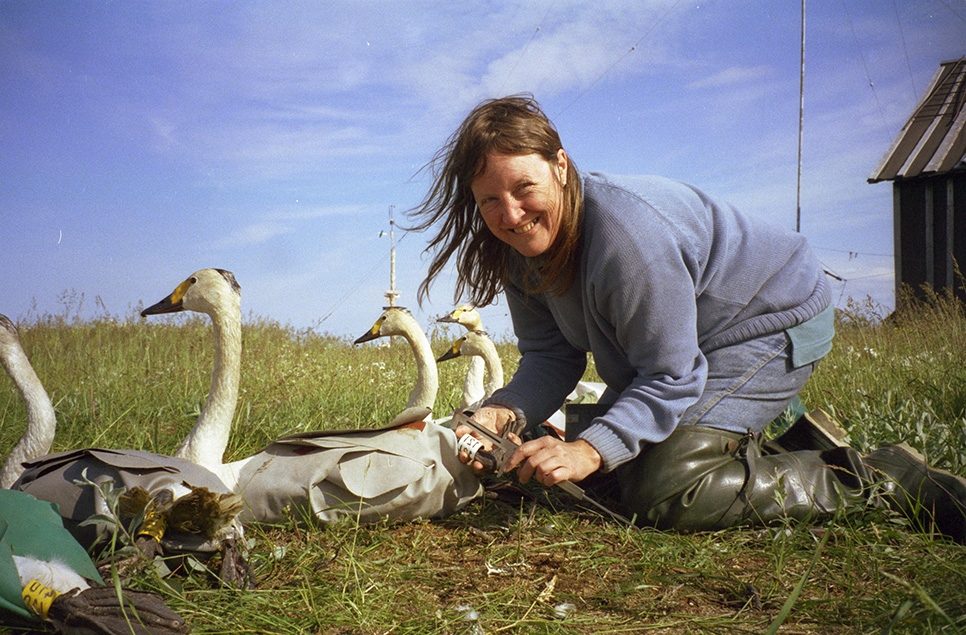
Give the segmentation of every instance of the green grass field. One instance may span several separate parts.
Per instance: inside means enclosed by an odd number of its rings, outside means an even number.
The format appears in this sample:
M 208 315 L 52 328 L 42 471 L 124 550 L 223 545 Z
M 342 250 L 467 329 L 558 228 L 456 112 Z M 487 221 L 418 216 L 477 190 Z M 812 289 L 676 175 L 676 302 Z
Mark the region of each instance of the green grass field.
M 198 633 L 302 633 L 327 635 L 549 633 L 730 633 L 913 634 L 966 632 L 966 547 L 912 532 L 902 519 L 881 511 L 820 522 L 686 535 L 629 529 L 572 506 L 564 496 L 535 489 L 536 500 L 513 505 L 484 498 L 446 520 L 360 526 L 348 521 L 324 527 L 296 523 L 248 530 L 258 589 L 247 591 L 223 587 L 203 568 L 161 578 L 148 563 L 134 570 L 131 586 L 159 591 Z M 107 315 L 90 322 L 65 316 L 44 316 L 20 327 L 25 348 L 56 406 L 59 422 L 54 451 L 96 445 L 171 453 L 195 421 L 211 382 L 212 338 L 206 318 L 151 319 Z M 935 465 L 966 475 L 966 318 L 960 303 L 936 297 L 886 321 L 873 305 L 854 305 L 840 315 L 835 348 L 800 395 L 808 408 L 823 408 L 844 423 L 853 445 L 862 450 L 905 439 L 924 452 Z M 280 435 L 309 430 L 384 425 L 404 404 L 416 376 L 412 355 L 403 341 L 389 348 L 352 347 L 349 340 L 298 331 L 251 316 L 245 324 L 241 395 L 227 460 L 245 457 Z M 23 432 L 26 414 L 11 381 L 0 381 L 0 454 L 5 455 Z M 437 413 L 457 407 L 465 361 L 441 363 Z M 459 333 L 454 329 L 432 332 L 433 349 L 440 353 Z M 506 342 L 499 346 L 508 378 L 516 367 L 516 347 Z M 0 621 L 8 632 L 28 632 L 22 622 Z

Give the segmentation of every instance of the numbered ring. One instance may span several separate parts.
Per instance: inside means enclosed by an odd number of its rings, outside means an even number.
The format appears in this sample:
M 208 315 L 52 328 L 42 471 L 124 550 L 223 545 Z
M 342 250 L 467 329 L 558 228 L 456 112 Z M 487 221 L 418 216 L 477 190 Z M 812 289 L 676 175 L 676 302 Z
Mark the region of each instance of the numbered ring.
M 473 461 L 476 457 L 477 453 L 483 448 L 483 443 L 479 440 L 470 434 L 464 434 L 459 440 L 457 447 L 457 454 L 464 452 L 468 455 L 469 461 Z

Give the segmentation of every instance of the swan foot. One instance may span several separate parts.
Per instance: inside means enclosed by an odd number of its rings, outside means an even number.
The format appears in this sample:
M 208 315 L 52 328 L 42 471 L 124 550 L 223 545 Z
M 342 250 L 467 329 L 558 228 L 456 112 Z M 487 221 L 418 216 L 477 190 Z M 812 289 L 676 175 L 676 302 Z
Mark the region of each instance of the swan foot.
M 148 560 L 152 560 L 156 557 L 163 556 L 163 548 L 159 541 L 153 537 L 143 534 L 135 538 L 134 542 L 139 551 L 141 551 Z
M 91 587 L 83 592 L 69 592 L 55 597 L 48 613 L 48 618 L 60 632 L 69 635 L 80 633 L 102 635 L 120 635 L 134 633 L 138 635 L 181 635 L 190 632 L 184 620 L 168 607 L 160 596 L 154 593 L 122 589 L 120 598 L 113 586 Z
M 234 539 L 227 539 L 223 542 L 222 559 L 219 576 L 224 584 L 247 590 L 253 590 L 257 588 L 254 573 L 250 565 Z

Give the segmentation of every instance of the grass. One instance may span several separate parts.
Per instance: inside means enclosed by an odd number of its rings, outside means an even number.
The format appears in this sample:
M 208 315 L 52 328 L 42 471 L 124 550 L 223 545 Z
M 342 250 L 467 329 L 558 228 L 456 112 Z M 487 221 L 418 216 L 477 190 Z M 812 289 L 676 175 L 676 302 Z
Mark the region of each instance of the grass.
M 820 522 L 686 535 L 629 529 L 577 508 L 555 491 L 534 490 L 537 499 L 511 504 L 485 498 L 445 520 L 362 526 L 346 521 L 323 527 L 295 522 L 249 529 L 258 588 L 252 592 L 222 587 L 202 568 L 161 578 L 145 563 L 127 584 L 161 592 L 170 606 L 188 620 L 194 633 L 300 633 L 326 635 L 548 633 L 728 633 L 917 634 L 966 632 L 966 548 L 910 531 L 903 520 L 881 511 Z M 207 393 L 211 368 L 211 334 L 206 320 L 186 317 L 146 321 L 107 315 L 90 322 L 65 316 L 44 316 L 20 327 L 24 345 L 57 408 L 59 426 L 54 451 L 84 446 L 135 447 L 170 454 L 193 423 Z M 845 426 L 854 445 L 862 449 L 900 440 L 910 441 L 939 466 L 966 475 L 966 317 L 959 302 L 935 297 L 887 320 L 872 304 L 853 304 L 840 315 L 836 346 L 801 394 L 806 405 L 832 411 Z M 407 345 L 353 347 L 348 339 L 298 331 L 251 315 L 245 322 L 242 390 L 228 459 L 244 457 L 279 435 L 306 430 L 381 425 L 401 408 L 416 377 Z M 6 454 L 22 433 L 26 414 L 11 382 L 0 382 L 0 453 Z M 465 361 L 441 363 L 440 413 L 457 407 Z M 440 351 L 458 336 L 456 329 L 433 331 L 434 350 Z M 508 378 L 516 367 L 516 348 L 505 342 L 500 347 Z M 24 624 L 6 620 L 7 632 L 29 632 Z

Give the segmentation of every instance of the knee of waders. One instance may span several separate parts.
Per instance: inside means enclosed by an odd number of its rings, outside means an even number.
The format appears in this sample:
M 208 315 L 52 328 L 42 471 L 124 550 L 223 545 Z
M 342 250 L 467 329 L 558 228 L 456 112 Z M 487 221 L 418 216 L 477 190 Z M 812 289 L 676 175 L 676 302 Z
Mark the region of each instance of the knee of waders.
M 637 515 L 638 524 L 683 531 L 697 531 L 717 528 L 719 521 L 731 507 L 747 481 L 747 467 L 743 457 L 750 436 L 703 426 L 680 426 L 666 439 L 645 449 L 637 458 L 615 469 L 620 487 L 621 506 L 626 514 Z

